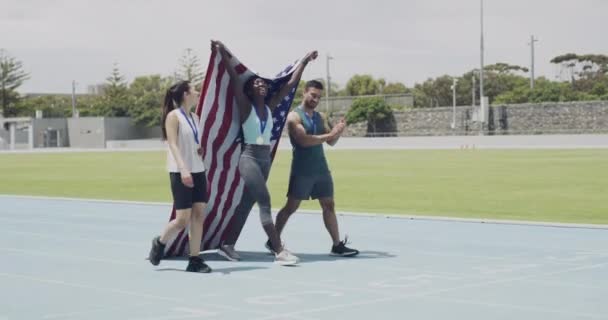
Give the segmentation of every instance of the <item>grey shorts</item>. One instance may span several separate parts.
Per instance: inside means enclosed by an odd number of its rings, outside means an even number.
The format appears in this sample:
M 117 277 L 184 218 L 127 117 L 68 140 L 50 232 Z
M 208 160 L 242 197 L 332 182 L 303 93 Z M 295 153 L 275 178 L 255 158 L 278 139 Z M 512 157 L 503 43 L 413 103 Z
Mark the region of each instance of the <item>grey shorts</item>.
M 287 196 L 300 200 L 305 200 L 334 197 L 333 179 L 330 172 L 325 174 L 313 175 L 294 175 L 290 176 L 289 186 Z

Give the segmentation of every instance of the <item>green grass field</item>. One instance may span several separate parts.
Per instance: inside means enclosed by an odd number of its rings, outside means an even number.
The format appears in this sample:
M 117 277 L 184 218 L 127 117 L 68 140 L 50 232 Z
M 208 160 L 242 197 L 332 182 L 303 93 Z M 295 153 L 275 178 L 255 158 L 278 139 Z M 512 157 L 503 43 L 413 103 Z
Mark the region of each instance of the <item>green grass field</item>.
M 487 150 L 403 151 L 333 151 L 327 153 L 334 177 L 337 209 L 347 211 L 449 216 L 454 217 L 507 219 L 608 224 L 608 150 L 511 150 L 491 151 Z M 0 194 L 35 195 L 146 201 L 170 201 L 168 178 L 165 168 L 165 152 L 116 152 L 109 153 L 0 154 Z M 269 181 L 274 208 L 279 208 L 284 202 L 289 172 L 290 152 L 279 152 Z M 316 202 L 307 202 L 303 208 L 319 208 Z

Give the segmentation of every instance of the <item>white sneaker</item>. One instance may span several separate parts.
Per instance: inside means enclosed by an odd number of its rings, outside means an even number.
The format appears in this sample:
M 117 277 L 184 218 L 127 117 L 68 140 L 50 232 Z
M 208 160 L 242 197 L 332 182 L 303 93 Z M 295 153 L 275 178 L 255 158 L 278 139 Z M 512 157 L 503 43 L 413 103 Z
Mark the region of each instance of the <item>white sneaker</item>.
M 234 246 L 235 245 L 221 245 L 218 251 L 218 255 L 219 254 L 225 258 L 230 261 L 239 261 L 241 258 L 239 254 L 235 251 Z
M 299 260 L 299 258 L 284 248 L 280 253 L 276 254 L 275 259 L 275 263 L 276 263 L 283 266 L 292 266 L 298 264 Z

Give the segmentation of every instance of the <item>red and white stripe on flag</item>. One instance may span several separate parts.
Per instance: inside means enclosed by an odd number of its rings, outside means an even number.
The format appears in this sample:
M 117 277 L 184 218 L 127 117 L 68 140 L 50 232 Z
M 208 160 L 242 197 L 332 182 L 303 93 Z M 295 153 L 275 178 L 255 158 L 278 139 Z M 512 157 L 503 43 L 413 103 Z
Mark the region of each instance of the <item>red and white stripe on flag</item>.
M 240 233 L 242 226 L 231 226 L 235 212 L 242 200 L 245 187 L 238 170 L 238 163 L 241 152 L 239 137 L 241 129 L 240 120 L 234 94 L 234 89 L 231 85 L 229 75 L 219 53 L 212 52 L 196 112 L 200 116 L 201 140 L 204 151 L 203 159 L 206 168 L 208 200 L 202 244 L 202 250 L 217 249 L 229 231 Z M 274 157 L 283 126 L 295 92 L 295 87 L 291 94 L 274 110 L 273 114 L 275 129 L 271 140 Z M 186 255 L 188 248 L 188 234 L 187 229 L 179 232 L 173 239 L 169 239 L 165 251 L 166 257 Z M 283 70 L 276 78 L 268 80 L 271 84 L 270 95 L 287 82 L 288 78 L 295 69 L 296 63 Z M 235 69 L 243 80 L 255 74 L 243 65 L 239 63 Z M 175 219 L 175 208 L 171 213 L 170 220 Z

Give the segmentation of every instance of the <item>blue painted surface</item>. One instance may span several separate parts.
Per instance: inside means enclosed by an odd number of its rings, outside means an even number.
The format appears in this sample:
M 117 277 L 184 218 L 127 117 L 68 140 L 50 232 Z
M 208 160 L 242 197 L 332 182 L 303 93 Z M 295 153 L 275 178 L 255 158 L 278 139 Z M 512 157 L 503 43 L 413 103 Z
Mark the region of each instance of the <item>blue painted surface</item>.
M 414 220 L 349 216 L 339 216 L 341 231 L 350 234 L 354 246 L 363 252 L 358 258 L 329 258 L 330 241 L 320 215 L 303 214 L 293 216 L 284 233 L 287 247 L 302 258 L 299 267 L 281 267 L 272 263 L 273 259 L 264 249 L 265 236 L 255 213 L 251 215 L 236 249 L 243 253 L 244 261 L 234 263 L 223 261 L 215 254 L 204 254 L 214 271 L 211 275 L 185 273 L 186 260 L 164 260 L 158 268 L 145 261 L 152 236 L 159 233 L 167 219 L 169 208 L 164 206 L 0 197 L 0 320 L 15 319 L 409 319 L 608 319 L 608 230 Z

